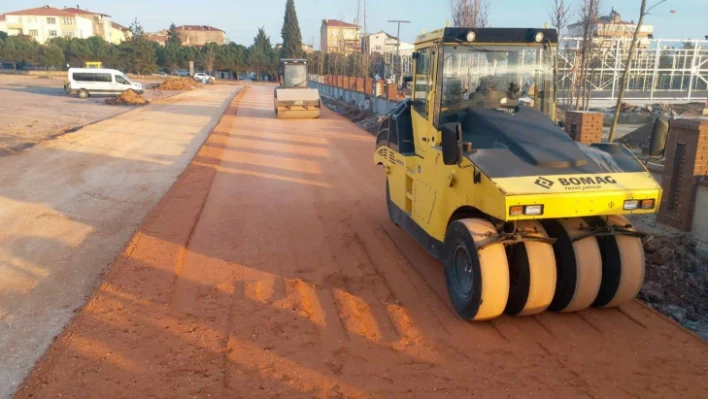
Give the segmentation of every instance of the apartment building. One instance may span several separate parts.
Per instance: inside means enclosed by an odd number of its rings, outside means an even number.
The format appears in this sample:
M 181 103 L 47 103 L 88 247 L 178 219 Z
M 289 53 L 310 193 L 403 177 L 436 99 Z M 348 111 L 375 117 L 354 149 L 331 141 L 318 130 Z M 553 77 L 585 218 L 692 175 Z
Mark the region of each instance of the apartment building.
M 621 47 L 629 47 L 632 38 L 637 25 L 634 21 L 623 21 L 621 15 L 613 9 L 612 9 L 608 15 L 601 16 L 598 22 L 594 25 L 592 35 L 594 44 L 611 47 L 619 43 Z M 643 24 L 640 28 L 638 35 L 638 44 L 640 48 L 647 47 L 653 37 L 653 25 Z M 581 21 L 568 25 L 568 36 L 574 38 L 582 38 L 584 31 L 584 24 Z
M 109 15 L 76 8 L 68 8 L 60 9 L 47 5 L 42 7 L 4 13 L 4 25 L 0 24 L 0 28 L 10 35 L 27 35 L 32 37 L 39 43 L 43 44 L 54 37 L 81 38 L 87 38 L 93 36 L 99 36 L 109 42 L 117 44 L 126 39 L 124 31 L 119 28 L 115 28 Z
M 361 51 L 360 26 L 335 19 L 324 19 L 322 22 L 320 35 L 320 50 L 324 53 L 338 53 L 347 55 Z
M 208 43 L 215 43 L 219 45 L 225 44 L 225 33 L 223 30 L 207 25 L 182 25 L 175 28 L 183 45 L 190 46 L 202 46 Z
M 398 50 L 401 56 L 410 56 L 413 52 L 415 48 L 413 44 L 402 42 L 399 43 L 396 37 L 383 31 L 376 32 L 378 33 L 367 34 L 362 38 L 361 43 L 362 52 L 370 55 L 375 52 L 382 54 L 396 54 L 397 50 Z

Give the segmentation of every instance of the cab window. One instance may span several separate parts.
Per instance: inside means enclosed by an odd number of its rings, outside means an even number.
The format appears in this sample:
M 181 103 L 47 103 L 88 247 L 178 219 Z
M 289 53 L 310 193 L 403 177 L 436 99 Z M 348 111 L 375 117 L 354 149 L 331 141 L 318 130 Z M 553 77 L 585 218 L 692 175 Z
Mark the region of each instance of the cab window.
M 116 82 L 120 84 L 127 85 L 131 84 L 125 79 L 125 78 L 120 75 L 116 75 L 115 78 Z
M 414 97 L 413 106 L 414 110 L 419 114 L 427 118 L 427 99 L 431 89 L 432 89 L 432 82 L 430 78 L 431 73 L 431 48 L 428 48 L 419 50 L 415 63 Z

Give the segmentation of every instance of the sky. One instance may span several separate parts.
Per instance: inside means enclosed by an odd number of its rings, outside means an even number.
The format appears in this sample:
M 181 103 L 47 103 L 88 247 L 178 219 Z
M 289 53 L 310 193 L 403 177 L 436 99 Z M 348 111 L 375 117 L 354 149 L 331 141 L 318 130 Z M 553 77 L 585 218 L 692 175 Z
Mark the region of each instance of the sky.
M 241 44 L 251 45 L 259 27 L 264 27 L 273 44 L 280 42 L 285 0 L 124 0 L 120 1 L 96 0 L 46 0 L 42 1 L 26 0 L 1 0 L 0 13 L 38 7 L 48 4 L 58 8 L 81 6 L 80 8 L 111 15 L 114 21 L 127 26 L 137 17 L 147 33 L 169 27 L 170 23 L 178 25 L 210 25 L 225 31 L 228 39 Z M 450 18 L 450 0 L 294 0 L 304 43 L 312 44 L 319 49 L 319 31 L 322 19 L 341 19 L 352 23 L 357 14 L 357 3 L 361 4 L 361 25 L 363 25 L 363 8 L 366 1 L 366 32 L 385 30 L 391 34 L 396 35 L 396 25 L 386 21 L 393 19 L 408 20 L 412 23 L 401 25 L 401 40 L 412 42 L 422 29 L 429 31 L 443 27 Z M 708 32 L 708 0 L 667 0 L 652 10 L 645 23 L 654 25 L 654 37 L 664 39 L 704 39 Z M 490 25 L 496 27 L 543 27 L 545 22 L 549 22 L 548 12 L 553 0 L 491 0 Z M 640 0 L 602 0 L 604 13 L 609 12 L 611 3 L 626 21 L 638 20 Z M 576 7 L 582 0 L 569 0 Z M 651 6 L 660 0 L 649 0 Z

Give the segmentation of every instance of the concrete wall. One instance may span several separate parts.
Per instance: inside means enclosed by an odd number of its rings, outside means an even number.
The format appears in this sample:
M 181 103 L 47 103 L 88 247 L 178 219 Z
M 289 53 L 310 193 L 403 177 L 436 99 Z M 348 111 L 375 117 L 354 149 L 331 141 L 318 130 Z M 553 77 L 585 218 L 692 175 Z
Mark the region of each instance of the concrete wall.
M 695 205 L 695 209 L 699 211 L 693 213 L 692 232 L 697 242 L 697 251 L 704 255 L 708 255 L 708 212 L 703 211 L 708 209 L 708 181 L 704 181 L 699 186 L 696 193 Z
M 321 96 L 333 98 L 348 102 L 353 102 L 361 109 L 370 108 L 378 115 L 387 115 L 398 103 L 397 101 L 393 101 L 380 97 L 375 97 L 351 90 L 330 86 L 323 83 L 312 81 L 309 81 L 309 87 L 314 88 L 319 90 Z

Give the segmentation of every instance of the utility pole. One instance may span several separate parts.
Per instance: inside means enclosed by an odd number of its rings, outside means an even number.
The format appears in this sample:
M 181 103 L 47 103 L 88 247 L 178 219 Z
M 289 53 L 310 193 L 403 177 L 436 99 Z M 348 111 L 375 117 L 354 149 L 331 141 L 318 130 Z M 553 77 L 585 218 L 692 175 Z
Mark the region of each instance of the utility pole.
M 410 23 L 410 21 L 400 20 L 388 20 L 389 23 L 396 23 L 397 25 L 397 46 L 396 57 L 398 60 L 399 66 L 399 70 L 397 74 L 396 75 L 397 78 L 400 78 L 401 71 L 400 62 L 400 27 L 401 23 Z M 396 63 L 396 62 L 395 58 L 394 61 L 394 67 Z

